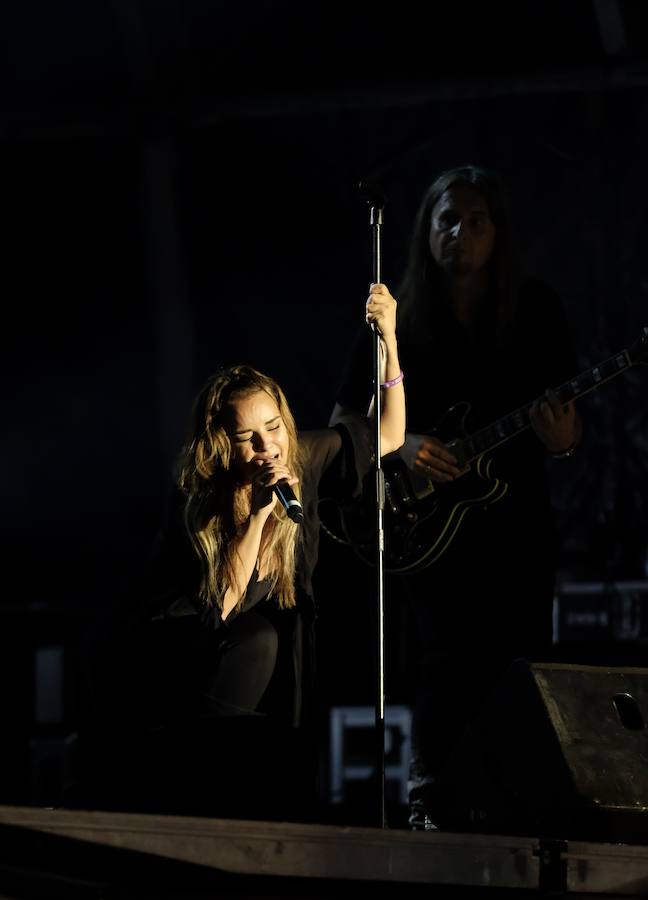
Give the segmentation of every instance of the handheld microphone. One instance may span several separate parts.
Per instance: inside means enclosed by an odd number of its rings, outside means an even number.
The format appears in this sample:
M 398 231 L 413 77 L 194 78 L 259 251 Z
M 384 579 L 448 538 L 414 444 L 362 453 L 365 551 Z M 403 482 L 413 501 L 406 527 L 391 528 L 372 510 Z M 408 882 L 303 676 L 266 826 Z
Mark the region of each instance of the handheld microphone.
M 290 519 L 298 524 L 304 522 L 304 515 L 302 505 L 295 495 L 290 485 L 283 483 L 278 483 L 273 485 L 273 489 Z

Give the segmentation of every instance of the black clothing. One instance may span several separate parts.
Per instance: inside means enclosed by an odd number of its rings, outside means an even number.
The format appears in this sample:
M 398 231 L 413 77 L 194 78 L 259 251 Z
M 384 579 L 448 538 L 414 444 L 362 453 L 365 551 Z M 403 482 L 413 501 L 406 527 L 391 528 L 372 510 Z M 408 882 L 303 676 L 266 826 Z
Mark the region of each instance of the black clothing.
M 194 655 L 186 648 L 191 665 L 184 668 L 185 700 L 178 709 L 184 718 L 188 714 L 187 697 L 198 693 L 189 709 L 202 715 L 217 714 L 218 705 L 213 694 L 215 678 L 223 688 L 226 683 L 235 691 L 232 695 L 221 694 L 223 707 L 242 705 L 244 714 L 253 714 L 265 691 L 261 687 L 268 682 L 261 666 L 258 685 L 249 689 L 256 702 L 251 704 L 238 704 L 239 689 L 234 684 L 235 678 L 216 678 L 226 656 L 232 654 L 232 631 L 240 631 L 240 620 L 253 615 L 268 620 L 282 651 L 288 654 L 289 662 L 281 656 L 282 688 L 276 690 L 277 708 L 273 712 L 295 727 L 302 719 L 304 675 L 312 674 L 313 626 L 315 615 L 312 575 L 317 562 L 319 531 L 318 504 L 321 483 L 326 473 L 327 487 L 349 494 L 358 489 L 359 481 L 370 461 L 370 429 L 352 420 L 331 429 L 301 434 L 299 439 L 304 458 L 302 493 L 304 521 L 299 530 L 296 569 L 297 608 L 293 610 L 281 610 L 269 591 L 269 581 L 259 582 L 254 571 L 241 610 L 231 612 L 225 622 L 213 607 L 207 616 L 198 596 L 201 573 L 199 559 L 188 538 L 183 521 L 184 496 L 177 490 L 166 527 L 161 531 L 151 563 L 145 591 L 147 612 L 142 625 L 145 632 L 152 630 L 169 634 L 157 649 L 173 653 L 174 634 L 181 640 L 194 641 Z M 147 672 L 164 669 L 164 654 L 145 661 Z M 252 679 L 252 671 L 247 665 L 239 671 Z M 171 712 L 166 693 L 164 703 L 167 719 Z M 211 692 L 212 701 L 205 702 L 206 692 Z M 195 620 L 192 625 L 185 622 L 186 618 Z
M 371 429 L 354 418 L 333 428 L 299 435 L 304 462 L 301 490 L 305 519 L 299 530 L 296 570 L 296 608 L 282 611 L 268 591 L 268 581 L 259 582 L 254 571 L 241 611 L 231 613 L 224 623 L 215 609 L 207 616 L 199 595 L 202 566 L 183 525 L 183 494 L 174 487 L 165 520 L 146 564 L 119 607 L 88 641 L 89 692 L 97 734 L 112 740 L 124 734 L 186 722 L 191 719 L 233 714 L 237 708 L 249 716 L 257 711 L 271 713 L 288 725 L 297 726 L 304 720 L 304 691 L 312 682 L 314 666 L 314 635 L 315 603 L 311 578 L 317 562 L 319 531 L 318 502 L 322 490 L 350 497 L 358 488 L 371 460 Z M 249 679 L 246 688 L 236 682 L 237 659 Z
M 253 611 L 236 617 L 225 631 L 217 632 L 204 626 L 197 615 L 187 615 L 173 621 L 167 618 L 156 620 L 143 630 L 142 643 L 138 648 L 143 662 L 141 678 L 150 683 L 146 691 L 148 703 L 137 711 L 140 725 L 148 721 L 149 727 L 166 725 L 174 718 L 181 722 L 196 718 L 255 714 L 275 669 L 278 647 L 278 631 L 268 618 Z M 246 672 L 246 678 L 239 677 L 241 670 Z
M 258 581 L 255 569 L 242 608 L 222 621 L 216 610 L 206 610 L 199 597 L 201 564 L 186 532 L 183 519 L 184 496 L 174 487 L 165 520 L 148 561 L 116 611 L 100 624 L 86 643 L 87 697 L 92 707 L 92 723 L 86 721 L 85 738 L 89 789 L 88 804 L 111 808 L 266 818 L 300 818 L 313 813 L 318 761 L 313 729 L 316 721 L 311 702 L 315 663 L 314 644 L 315 602 L 311 580 L 318 556 L 319 524 L 318 503 L 322 492 L 347 498 L 357 491 L 371 462 L 371 428 L 354 417 L 331 428 L 299 435 L 304 463 L 301 490 L 305 520 L 299 528 L 296 569 L 296 608 L 280 609 L 266 581 Z
M 557 548 L 546 468 L 547 452 L 530 428 L 492 451 L 492 471 L 510 486 L 504 497 L 485 509 L 471 507 L 448 548 L 438 560 L 416 574 L 391 576 L 387 588 L 408 596 L 418 643 L 418 669 L 415 679 L 413 705 L 412 797 L 430 783 L 442 768 L 489 689 L 494 677 L 518 656 L 539 660 L 547 656 L 551 648 L 553 592 Z M 529 280 L 521 287 L 517 315 L 509 340 L 501 348 L 487 322 L 472 331 L 459 324 L 443 306 L 427 328 L 409 332 L 405 324 L 399 328 L 399 352 L 405 379 L 409 434 L 430 434 L 448 409 L 462 400 L 472 404 L 466 427 L 470 433 L 531 402 L 550 388 L 555 388 L 577 373 L 564 311 L 557 295 L 543 284 Z M 337 400 L 342 407 L 362 410 L 370 395 L 371 349 L 363 337 L 351 350 Z
M 466 428 L 473 432 L 537 398 L 548 388 L 555 387 L 577 374 L 566 317 L 560 299 L 552 289 L 536 280 L 528 280 L 521 286 L 517 317 L 512 334 L 505 348 L 499 350 L 495 337 L 484 329 L 480 333 L 464 328 L 444 306 L 427 329 L 418 328 L 412 334 L 405 325 L 399 327 L 399 353 L 405 377 L 408 433 L 429 434 L 452 406 L 464 400 L 471 405 Z M 546 451 L 535 436 L 528 430 L 495 450 L 497 474 L 514 487 L 513 497 L 517 508 L 524 508 L 528 499 L 533 509 L 526 518 L 532 520 L 541 515 L 540 530 L 549 526 L 551 515 L 545 467 Z M 337 400 L 340 405 L 360 412 L 366 409 L 371 397 L 371 344 L 366 331 L 359 332 L 349 353 Z

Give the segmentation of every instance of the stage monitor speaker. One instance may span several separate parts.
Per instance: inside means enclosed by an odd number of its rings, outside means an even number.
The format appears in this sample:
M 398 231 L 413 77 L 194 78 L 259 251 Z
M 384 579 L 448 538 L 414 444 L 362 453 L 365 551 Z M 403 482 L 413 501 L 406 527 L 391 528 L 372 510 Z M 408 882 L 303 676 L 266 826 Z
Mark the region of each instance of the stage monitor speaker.
M 648 668 L 611 668 L 557 664 L 536 664 L 521 660 L 515 662 L 498 682 L 437 785 L 435 801 L 438 825 L 453 830 L 625 843 L 648 844 Z

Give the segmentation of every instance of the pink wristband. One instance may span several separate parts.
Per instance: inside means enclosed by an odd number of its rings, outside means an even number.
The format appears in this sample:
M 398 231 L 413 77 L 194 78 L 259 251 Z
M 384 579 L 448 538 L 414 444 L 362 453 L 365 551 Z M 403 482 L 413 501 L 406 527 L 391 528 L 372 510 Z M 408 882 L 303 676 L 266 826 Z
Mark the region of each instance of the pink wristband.
M 381 383 L 380 388 L 390 388 L 400 383 L 404 380 L 404 374 L 401 369 L 398 376 L 391 380 Z

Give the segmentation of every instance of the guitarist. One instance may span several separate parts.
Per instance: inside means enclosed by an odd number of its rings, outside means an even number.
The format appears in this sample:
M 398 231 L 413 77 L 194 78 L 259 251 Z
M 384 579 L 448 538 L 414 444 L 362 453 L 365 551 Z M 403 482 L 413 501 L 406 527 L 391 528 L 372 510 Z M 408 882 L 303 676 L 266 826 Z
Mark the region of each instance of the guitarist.
M 443 809 L 435 805 L 435 783 L 495 679 L 517 657 L 546 662 L 551 651 L 553 597 L 558 544 L 552 514 L 547 460 L 568 460 L 581 439 L 581 421 L 573 404 L 561 405 L 550 389 L 564 382 L 577 371 L 565 312 L 557 295 L 547 285 L 520 275 L 514 244 L 514 231 L 503 184 L 498 174 L 470 165 L 440 173 L 424 194 L 415 220 L 404 276 L 398 290 L 398 328 L 408 407 L 408 435 L 399 455 L 409 468 L 439 492 L 465 489 L 477 466 L 461 465 L 444 443 L 461 435 L 434 430 L 448 409 L 462 400 L 471 404 L 466 429 L 469 434 L 520 407 L 530 404 L 529 428 L 492 452 L 492 472 L 508 486 L 504 496 L 491 505 L 478 504 L 467 512 L 449 546 L 437 560 L 412 574 L 395 575 L 389 594 L 409 599 L 418 661 L 413 687 L 413 752 L 410 764 L 410 824 L 412 828 L 444 827 Z M 365 412 L 372 393 L 371 341 L 361 333 L 350 349 L 331 422 L 350 411 Z

